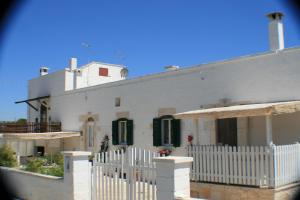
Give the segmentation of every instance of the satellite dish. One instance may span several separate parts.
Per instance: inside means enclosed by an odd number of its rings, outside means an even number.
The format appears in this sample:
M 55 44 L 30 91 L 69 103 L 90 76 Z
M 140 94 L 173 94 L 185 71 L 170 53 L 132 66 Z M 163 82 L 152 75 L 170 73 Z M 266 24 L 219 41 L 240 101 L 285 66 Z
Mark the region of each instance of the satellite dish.
M 128 69 L 126 68 L 122 68 L 120 72 L 122 78 L 123 77 L 127 77 L 128 73 Z

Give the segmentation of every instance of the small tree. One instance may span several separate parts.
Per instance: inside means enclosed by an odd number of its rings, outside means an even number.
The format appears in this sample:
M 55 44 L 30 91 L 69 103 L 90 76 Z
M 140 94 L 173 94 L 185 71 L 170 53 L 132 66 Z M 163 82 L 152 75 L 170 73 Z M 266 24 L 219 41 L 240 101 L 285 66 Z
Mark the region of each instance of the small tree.
M 16 167 L 17 165 L 16 153 L 14 152 L 12 148 L 7 145 L 6 145 L 0 148 L 0 166 L 11 167 Z
M 19 118 L 16 122 L 16 123 L 21 125 L 22 124 L 26 124 L 27 123 L 27 119 L 23 118 Z

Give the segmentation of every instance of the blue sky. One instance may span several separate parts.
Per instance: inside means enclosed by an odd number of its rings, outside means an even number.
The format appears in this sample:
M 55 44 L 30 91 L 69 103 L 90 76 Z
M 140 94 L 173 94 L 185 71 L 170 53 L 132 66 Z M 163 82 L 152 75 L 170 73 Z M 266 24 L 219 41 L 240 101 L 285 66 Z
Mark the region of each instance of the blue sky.
M 164 71 L 163 67 L 169 65 L 178 65 L 183 67 L 267 51 L 269 50 L 268 41 L 268 21 L 265 15 L 273 11 L 284 11 L 285 39 L 286 47 L 300 46 L 300 29 L 299 22 L 290 7 L 281 1 L 269 0 L 152 0 L 103 0 L 85 1 L 63 0 L 33 0 L 24 2 L 9 22 L 0 49 L 0 87 L 1 91 L 0 106 L 0 120 L 12 120 L 22 117 L 26 117 L 26 104 L 14 104 L 15 100 L 27 99 L 27 80 L 38 76 L 39 66 L 48 66 L 52 72 L 66 67 L 70 57 L 77 57 L 80 66 L 92 60 L 126 65 L 129 70 L 129 78 Z M 91 44 L 90 48 L 82 47 L 82 41 Z

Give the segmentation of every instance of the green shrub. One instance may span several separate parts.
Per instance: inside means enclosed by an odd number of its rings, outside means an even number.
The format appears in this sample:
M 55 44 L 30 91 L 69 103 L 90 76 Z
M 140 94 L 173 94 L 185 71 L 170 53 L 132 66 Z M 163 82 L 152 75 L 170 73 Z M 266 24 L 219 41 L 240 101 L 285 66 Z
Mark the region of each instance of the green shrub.
M 64 171 L 63 166 L 59 165 L 53 165 L 55 166 L 45 167 L 43 169 L 42 174 L 46 174 L 48 175 L 62 177 L 64 175 Z
M 17 165 L 16 153 L 14 152 L 12 148 L 7 145 L 6 145 L 0 148 L 0 166 L 11 167 L 16 167 Z
M 63 165 L 64 159 L 62 154 L 60 153 L 56 153 L 58 154 L 52 154 L 54 155 L 48 154 L 47 154 L 42 158 L 45 158 L 47 160 L 47 164 L 50 165 L 54 163 L 58 165 Z
M 29 160 L 26 167 L 25 168 L 26 171 L 29 171 L 43 174 L 61 177 L 63 176 L 64 172 L 63 156 L 62 154 L 58 154 L 50 155 L 48 154 L 43 157 L 39 157 L 33 158 Z
M 33 158 L 29 160 L 28 161 L 28 162 L 25 168 L 26 171 L 41 173 L 43 172 L 43 167 L 47 162 L 47 160 L 42 158 Z

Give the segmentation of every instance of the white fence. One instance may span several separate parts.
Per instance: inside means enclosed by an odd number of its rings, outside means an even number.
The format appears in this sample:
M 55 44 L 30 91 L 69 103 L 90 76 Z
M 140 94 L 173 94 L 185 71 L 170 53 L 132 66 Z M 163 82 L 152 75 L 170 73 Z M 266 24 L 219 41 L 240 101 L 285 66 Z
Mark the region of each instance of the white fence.
M 133 200 L 137 199 L 150 200 L 156 200 L 156 167 L 153 161 L 153 157 L 159 157 L 158 153 L 147 150 L 129 147 L 126 151 L 122 150 L 112 151 L 104 153 L 98 154 L 94 157 L 92 171 L 92 200 Z
M 212 182 L 230 184 L 253 186 L 274 188 L 294 182 L 300 181 L 300 144 L 292 144 L 294 145 L 272 146 L 241 146 L 237 147 L 225 146 L 215 146 L 211 145 L 207 146 L 199 145 L 194 145 L 188 146 L 188 155 L 194 158 L 191 171 L 191 180 L 195 181 Z

